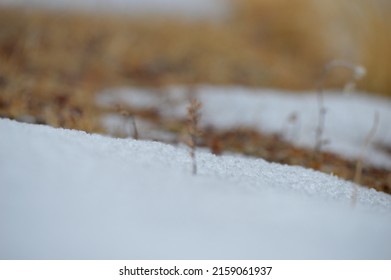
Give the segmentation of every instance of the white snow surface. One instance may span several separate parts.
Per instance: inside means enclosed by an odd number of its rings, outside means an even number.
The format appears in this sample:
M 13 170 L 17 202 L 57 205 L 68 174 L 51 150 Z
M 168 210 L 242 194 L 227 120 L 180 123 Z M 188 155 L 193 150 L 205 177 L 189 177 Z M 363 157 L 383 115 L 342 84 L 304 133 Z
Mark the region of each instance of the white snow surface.
M 85 11 L 112 12 L 135 15 L 136 14 L 159 14 L 173 16 L 179 16 L 187 18 L 219 18 L 225 15 L 229 9 L 228 5 L 228 1 L 222 0 L 136 0 L 113 0 L 109 1 L 103 0 L 85 0 L 83 1 L 75 0 L 0 0 L 0 5 L 8 6 L 27 7 L 50 9 L 80 10 Z
M 318 123 L 318 109 L 317 96 L 316 92 L 286 92 L 278 90 L 256 89 L 237 87 L 225 87 L 199 86 L 192 96 L 197 98 L 203 105 L 201 113 L 201 121 L 203 126 L 210 126 L 220 129 L 230 129 L 243 127 L 251 128 L 268 133 L 279 133 L 287 140 L 299 146 L 311 148 L 315 147 L 315 134 Z M 391 100 L 373 96 L 363 93 L 355 93 L 347 94 L 336 91 L 329 91 L 324 94 L 324 105 L 327 111 L 325 117 L 325 127 L 323 137 L 327 142 L 322 149 L 339 154 L 347 158 L 354 159 L 364 158 L 364 163 L 391 169 L 391 157 L 381 147 L 391 147 Z M 190 97 L 190 90 L 183 86 L 173 86 L 160 91 L 137 88 L 129 88 L 109 89 L 99 94 L 97 102 L 103 106 L 112 106 L 116 104 L 127 104 L 137 108 L 154 108 L 165 118 L 186 118 L 187 108 Z M 373 126 L 376 112 L 379 116 L 379 121 L 374 137 L 364 150 L 366 140 Z
M 187 149 L 155 142 L 112 138 L 75 131 L 22 123 L 0 118 L 0 259 L 391 259 L 391 253 L 391 196 L 357 186 L 358 200 L 356 207 L 352 207 L 351 198 L 355 185 L 332 176 L 299 167 L 286 166 L 239 156 L 217 156 L 201 151 L 197 153 L 199 174 L 191 175 L 191 160 Z

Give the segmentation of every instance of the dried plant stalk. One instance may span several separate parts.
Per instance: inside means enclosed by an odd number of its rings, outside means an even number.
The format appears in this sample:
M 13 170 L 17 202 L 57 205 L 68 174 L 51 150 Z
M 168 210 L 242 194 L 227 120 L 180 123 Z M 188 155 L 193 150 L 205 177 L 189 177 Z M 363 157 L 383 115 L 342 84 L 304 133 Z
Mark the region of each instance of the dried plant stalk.
M 376 133 L 378 126 L 380 118 L 378 112 L 375 112 L 373 123 L 373 124 L 365 140 L 360 156 L 357 161 L 356 164 L 355 172 L 354 181 L 357 185 L 360 184 L 361 180 L 363 165 L 364 157 L 366 150 L 367 150 L 370 143 L 374 137 Z M 354 189 L 352 197 L 352 203 L 354 207 L 357 201 L 357 195 L 358 191 L 356 186 Z
M 139 135 L 135 118 L 129 111 L 130 110 L 125 109 L 121 106 L 120 105 L 116 108 L 118 112 L 118 113 L 124 117 L 128 122 L 129 119 L 132 124 L 133 130 L 133 137 L 136 141 L 137 140 L 139 139 Z
M 318 88 L 317 98 L 318 108 L 318 124 L 316 129 L 315 144 L 313 156 L 318 162 L 322 163 L 321 153 L 322 147 L 326 142 L 323 138 L 324 129 L 325 125 L 326 113 L 327 111 L 324 104 L 324 83 L 330 71 L 336 68 L 342 67 L 352 71 L 352 76 L 350 80 L 345 84 L 344 89 L 345 92 L 350 92 L 355 88 L 357 81 L 361 79 L 366 73 L 365 67 L 341 60 L 333 60 L 325 65 L 322 75 L 319 81 Z
M 188 145 L 190 149 L 190 154 L 192 161 L 192 172 L 194 175 L 197 174 L 197 169 L 196 154 L 195 152 L 197 143 L 197 138 L 200 134 L 200 132 L 198 128 L 198 124 L 200 119 L 200 110 L 202 106 L 200 102 L 193 98 L 194 99 L 191 99 L 190 103 L 187 109 L 187 113 L 188 121 L 187 125 L 189 136 Z
M 133 137 L 136 141 L 137 140 L 139 139 L 139 135 L 136 122 L 136 118 L 133 116 L 131 116 L 131 120 L 133 127 Z

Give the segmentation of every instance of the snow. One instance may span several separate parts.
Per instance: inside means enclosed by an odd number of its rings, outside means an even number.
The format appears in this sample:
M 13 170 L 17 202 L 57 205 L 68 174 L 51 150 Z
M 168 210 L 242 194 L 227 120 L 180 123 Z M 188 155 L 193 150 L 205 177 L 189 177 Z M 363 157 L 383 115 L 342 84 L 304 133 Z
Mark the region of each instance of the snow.
M 0 118 L 0 259 L 389 259 L 391 255 L 390 233 L 391 196 L 354 185 L 335 177 L 299 167 L 284 166 L 241 156 L 216 156 L 204 151 L 197 152 L 199 174 L 191 175 L 191 160 L 187 149 L 150 141 L 111 138 L 83 132 L 22 123 Z M 357 206 L 352 208 L 351 195 L 356 187 L 358 194 Z
M 98 11 L 123 13 L 132 14 L 159 14 L 175 16 L 181 16 L 187 18 L 218 18 L 226 14 L 228 7 L 227 1 L 221 0 L 144 0 L 113 0 L 109 1 L 103 0 L 89 0 L 85 1 L 73 0 L 58 0 L 54 1 L 48 0 L 0 0 L 0 5 L 43 8 L 48 9 L 72 9 L 88 11 Z
M 317 96 L 315 92 L 287 92 L 274 90 L 256 89 L 237 87 L 225 87 L 199 86 L 194 96 L 203 104 L 202 117 L 203 126 L 212 126 L 218 129 L 231 129 L 241 127 L 252 128 L 267 133 L 279 133 L 287 140 L 299 146 L 311 148 L 315 147 L 315 132 L 318 125 L 318 109 Z M 377 112 L 380 118 L 376 132 L 364 154 L 364 162 L 378 167 L 391 168 L 391 157 L 380 148 L 382 146 L 391 147 L 391 104 L 390 100 L 361 93 L 346 94 L 336 91 L 325 92 L 324 105 L 327 109 L 323 138 L 329 142 L 323 146 L 324 150 L 333 152 L 351 159 L 357 159 L 361 157 L 365 141 L 374 123 L 374 117 Z M 164 118 L 185 118 L 190 95 L 188 87 L 174 86 L 159 91 L 136 88 L 129 88 L 109 89 L 99 94 L 97 101 L 99 105 L 108 107 L 118 104 L 127 104 L 137 108 L 155 108 Z

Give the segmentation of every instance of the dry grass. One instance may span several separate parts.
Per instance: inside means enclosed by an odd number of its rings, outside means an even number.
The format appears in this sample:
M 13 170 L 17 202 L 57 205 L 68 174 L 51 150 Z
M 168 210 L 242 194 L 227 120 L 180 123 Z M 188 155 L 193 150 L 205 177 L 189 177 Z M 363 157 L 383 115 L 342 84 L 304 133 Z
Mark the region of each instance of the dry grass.
M 313 89 L 325 63 L 337 58 L 363 64 L 368 70 L 368 76 L 360 85 L 362 89 L 387 94 L 391 93 L 391 84 L 388 74 L 391 70 L 388 62 L 391 55 L 390 19 L 385 12 L 381 13 L 370 0 L 360 0 L 348 5 L 343 1 L 328 1 L 319 8 L 314 0 L 289 1 L 285 0 L 233 0 L 237 7 L 229 18 L 219 23 L 189 22 L 163 18 L 147 19 L 60 13 L 45 13 L 37 11 L 21 11 L 0 9 L 0 54 L 2 62 L 2 75 L 25 74 L 34 79 L 42 77 L 64 85 L 100 88 L 108 85 L 138 83 L 153 85 L 176 83 L 188 83 L 241 84 L 251 86 L 273 87 L 297 89 Z M 334 73 L 327 81 L 330 86 L 341 86 L 349 73 L 342 70 Z M 354 11 L 366 11 L 365 16 L 348 10 L 355 5 Z
M 243 25 L 242 29 L 246 32 L 251 40 L 255 40 L 262 50 L 266 49 L 273 53 L 278 53 L 282 61 L 271 56 L 272 63 L 266 63 L 271 75 L 277 79 L 282 78 L 288 79 L 287 87 L 297 86 L 297 88 L 311 88 L 321 73 L 323 65 L 335 59 L 339 59 L 362 65 L 368 70 L 368 74 L 364 80 L 359 83 L 359 88 L 366 91 L 391 96 L 391 80 L 388 75 L 391 71 L 391 19 L 389 15 L 391 11 L 391 2 L 379 0 L 331 0 L 327 1 L 305 0 L 290 1 L 286 0 L 234 0 L 238 6 L 238 21 Z M 340 68 L 330 76 L 326 84 L 331 87 L 341 87 L 350 76 L 350 72 Z M 275 68 L 283 68 L 294 76 L 301 75 L 306 77 L 302 84 L 297 77 L 289 79 L 289 75 L 283 76 L 284 70 Z
M 360 83 L 360 88 L 370 92 L 376 92 L 391 96 L 391 81 L 388 74 L 391 73 L 391 65 L 389 62 L 391 58 L 391 19 L 389 15 L 391 11 L 391 2 L 379 0 L 359 0 L 355 1 L 343 0 L 332 0 L 330 1 L 323 1 L 328 8 L 328 12 L 333 15 L 335 20 L 333 29 L 339 29 L 340 34 L 339 38 L 345 43 L 340 45 L 335 53 L 339 56 L 365 66 L 367 70 L 367 75 L 364 80 Z
M 379 0 L 334 0 L 326 1 L 304 0 L 231 0 L 235 8 L 230 16 L 221 21 L 211 22 L 189 22 L 177 19 L 122 17 L 117 16 L 19 10 L 0 8 L 0 116 L 31 122 L 95 132 L 104 132 L 99 122 L 99 117 L 103 110 L 95 105 L 95 92 L 108 87 L 142 85 L 153 87 L 163 87 L 170 84 L 188 84 L 207 83 L 224 85 L 229 84 L 262 87 L 273 87 L 298 90 L 305 89 L 314 90 L 319 79 L 324 65 L 334 59 L 341 59 L 365 66 L 368 75 L 358 85 L 360 89 L 391 96 L 391 67 L 390 4 L 378 7 Z M 203 145 L 208 146 L 216 153 L 227 150 L 263 157 L 272 161 L 308 166 L 352 180 L 354 172 L 354 163 L 323 153 L 323 163 L 312 167 L 306 150 L 295 148 L 275 136 L 267 136 L 248 130 L 215 131 L 208 134 L 214 137 L 203 138 Z M 386 171 L 368 168 L 363 170 L 362 180 L 365 184 L 390 193 L 391 180 Z M 350 77 L 350 71 L 337 70 L 330 74 L 325 82 L 325 87 L 341 87 Z M 166 128 L 171 125 L 163 122 L 155 112 L 132 110 L 131 115 L 140 118 L 151 118 Z M 268 146 L 268 137 L 274 145 Z

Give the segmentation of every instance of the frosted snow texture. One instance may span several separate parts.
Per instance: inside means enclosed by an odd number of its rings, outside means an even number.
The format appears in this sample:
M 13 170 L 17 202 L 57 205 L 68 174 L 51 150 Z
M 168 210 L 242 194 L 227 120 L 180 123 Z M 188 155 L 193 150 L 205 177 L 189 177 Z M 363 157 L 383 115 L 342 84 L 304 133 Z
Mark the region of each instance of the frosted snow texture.
M 358 205 L 353 210 L 350 197 L 354 186 L 340 179 L 303 168 L 271 164 L 264 161 L 234 156 L 217 157 L 205 152 L 197 153 L 199 172 L 197 176 L 191 175 L 191 161 L 186 149 L 154 142 L 116 139 L 74 131 L 21 123 L 4 119 L 0 119 L 0 247 L 0 259 L 387 259 L 391 258 L 390 234 L 391 196 L 358 186 Z

